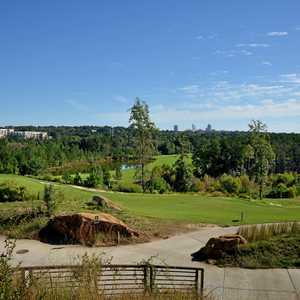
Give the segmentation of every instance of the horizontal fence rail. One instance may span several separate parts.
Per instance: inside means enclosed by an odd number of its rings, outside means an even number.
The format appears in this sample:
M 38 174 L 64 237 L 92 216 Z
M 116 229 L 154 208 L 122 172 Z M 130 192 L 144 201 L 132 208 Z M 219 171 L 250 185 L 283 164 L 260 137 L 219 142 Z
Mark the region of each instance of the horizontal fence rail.
M 141 265 L 124 265 L 106 264 L 108 265 L 76 266 L 50 266 L 28 267 L 23 267 L 16 269 L 15 273 L 16 277 L 22 280 L 26 286 L 31 286 L 33 283 L 43 285 L 42 287 L 55 289 L 62 288 L 66 289 L 69 288 L 76 289 L 81 287 L 92 286 L 100 293 L 107 295 L 114 295 L 126 293 L 154 293 L 159 291 L 176 290 L 187 292 L 193 292 L 198 295 L 203 295 L 204 281 L 204 269 L 202 268 L 153 265 L 149 264 Z

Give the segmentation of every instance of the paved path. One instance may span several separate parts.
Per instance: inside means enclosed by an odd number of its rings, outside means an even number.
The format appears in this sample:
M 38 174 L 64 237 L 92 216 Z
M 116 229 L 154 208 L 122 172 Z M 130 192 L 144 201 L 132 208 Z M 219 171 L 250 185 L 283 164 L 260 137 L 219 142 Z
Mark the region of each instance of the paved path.
M 175 236 L 165 240 L 159 240 L 143 244 L 113 247 L 93 248 L 89 248 L 75 245 L 61 246 L 55 246 L 41 243 L 37 241 L 29 240 L 18 240 L 15 252 L 22 249 L 28 249 L 29 252 L 22 254 L 14 254 L 14 263 L 21 262 L 23 266 L 67 264 L 76 264 L 79 257 L 86 253 L 90 255 L 104 253 L 103 257 L 107 258 L 112 257 L 112 263 L 136 263 L 154 256 L 154 262 L 180 266 L 195 266 L 204 267 L 205 271 L 205 283 L 206 293 L 211 293 L 218 299 L 226 300 L 261 299 L 300 300 L 300 269 L 281 269 L 253 270 L 234 268 L 221 268 L 203 263 L 193 262 L 191 260 L 190 254 L 196 251 L 205 244 L 210 237 L 237 232 L 235 227 L 230 227 L 226 228 L 215 227 L 211 228 L 206 228 L 190 233 Z M 0 237 L 0 254 L 3 250 L 3 243 L 4 237 Z

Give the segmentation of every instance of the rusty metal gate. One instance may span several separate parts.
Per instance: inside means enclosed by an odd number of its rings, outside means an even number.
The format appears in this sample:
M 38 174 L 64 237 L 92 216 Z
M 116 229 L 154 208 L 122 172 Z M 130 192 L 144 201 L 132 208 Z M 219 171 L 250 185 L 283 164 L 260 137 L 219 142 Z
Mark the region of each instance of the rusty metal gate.
M 57 289 L 58 288 L 70 288 L 75 289 L 87 283 L 92 285 L 101 293 L 108 295 L 122 294 L 128 292 L 133 293 L 153 293 L 157 291 L 172 290 L 176 290 L 193 292 L 201 296 L 203 294 L 204 282 L 204 268 L 155 265 L 124 265 L 109 264 L 88 268 L 81 266 L 51 266 L 29 267 L 24 267 L 16 269 L 16 273 L 28 287 L 33 281 L 40 282 L 47 288 Z

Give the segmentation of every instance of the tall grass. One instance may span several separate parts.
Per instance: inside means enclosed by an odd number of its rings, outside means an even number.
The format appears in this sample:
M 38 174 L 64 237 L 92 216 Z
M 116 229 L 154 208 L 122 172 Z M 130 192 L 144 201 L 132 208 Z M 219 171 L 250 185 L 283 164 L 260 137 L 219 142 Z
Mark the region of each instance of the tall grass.
M 240 226 L 238 233 L 238 234 L 242 236 L 250 242 L 255 241 L 264 240 L 268 240 L 273 237 L 278 235 L 285 234 L 299 234 L 300 232 L 300 222 L 286 222 L 284 223 L 276 223 L 266 224 L 250 225 L 246 225 Z

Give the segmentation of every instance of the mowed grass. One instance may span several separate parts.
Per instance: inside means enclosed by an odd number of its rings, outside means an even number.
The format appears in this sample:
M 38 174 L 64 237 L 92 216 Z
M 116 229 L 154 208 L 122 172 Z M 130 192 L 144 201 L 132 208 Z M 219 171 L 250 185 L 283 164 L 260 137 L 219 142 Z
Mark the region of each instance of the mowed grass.
M 66 185 L 54 183 L 48 183 L 54 185 L 56 193 L 58 199 L 57 208 L 58 212 L 66 212 L 85 211 L 90 209 L 87 203 L 92 199 L 92 196 L 98 194 L 95 192 L 87 191 L 75 188 L 69 185 Z M 25 186 L 27 189 L 27 191 L 37 198 L 38 193 L 40 198 L 42 199 L 45 183 L 44 181 L 22 176 L 14 175 L 0 174 L 0 184 L 6 181 L 11 181 L 21 186 Z M 36 207 L 43 204 L 42 200 L 36 200 L 35 201 L 3 203 L 0 202 L 0 213 L 4 211 L 13 211 L 19 208 L 30 207 Z
M 177 222 L 192 223 L 210 223 L 222 225 L 233 225 L 232 220 L 236 220 L 240 218 L 241 212 L 244 212 L 244 223 L 248 224 L 291 221 L 300 221 L 300 199 L 274 200 L 266 200 L 262 201 L 256 200 L 251 201 L 232 197 L 212 197 L 196 194 L 167 194 L 163 195 L 149 194 L 131 194 L 112 192 L 100 192 L 105 196 L 123 208 L 125 212 L 133 216 L 142 217 L 149 217 L 161 220 L 173 220 Z M 97 192 L 88 191 L 61 184 L 55 184 L 55 187 L 60 197 L 58 197 L 58 213 L 65 212 L 73 212 L 90 211 L 91 207 L 88 204 L 92 198 Z M 44 186 L 43 182 L 31 178 L 13 175 L 0 175 L 0 183 L 9 180 L 13 180 L 18 184 L 26 186 L 31 193 L 42 193 Z M 32 201 L 26 202 L 0 203 L 0 211 L 2 212 L 16 209 L 22 207 L 31 207 Z M 35 205 L 41 204 L 41 201 L 33 201 Z
M 163 195 L 141 194 L 105 193 L 103 194 L 112 200 L 116 203 L 130 211 L 133 215 L 148 217 L 153 217 L 161 219 L 170 219 L 178 221 L 182 221 L 192 223 L 210 223 L 222 225 L 231 225 L 233 220 L 240 219 L 242 211 L 244 215 L 244 224 L 250 224 L 276 222 L 292 221 L 300 220 L 300 200 L 288 200 L 280 201 L 280 206 L 275 206 L 271 204 L 274 202 L 266 201 L 260 202 L 259 200 L 251 201 L 243 199 L 227 197 L 212 197 L 195 194 L 167 194 Z

